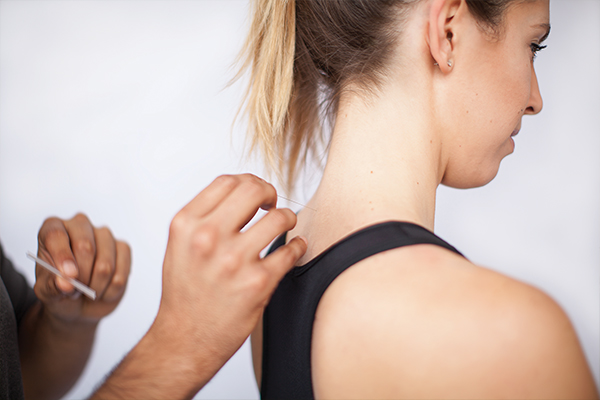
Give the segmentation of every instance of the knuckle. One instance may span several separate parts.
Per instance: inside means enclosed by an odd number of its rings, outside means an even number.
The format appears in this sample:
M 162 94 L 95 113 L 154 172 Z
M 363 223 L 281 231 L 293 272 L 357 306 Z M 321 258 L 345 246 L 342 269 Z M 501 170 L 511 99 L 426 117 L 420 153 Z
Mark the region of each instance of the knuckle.
M 72 247 L 75 253 L 82 255 L 93 255 L 95 252 L 95 246 L 92 240 L 87 238 L 80 238 L 72 241 Z
M 127 282 L 127 277 L 121 274 L 116 274 L 113 278 L 111 282 L 111 290 L 113 290 L 119 292 L 123 290 L 126 286 Z
M 227 274 L 229 274 L 239 269 L 242 264 L 243 266 L 243 259 L 240 253 L 232 251 L 226 253 L 221 257 L 220 262 L 220 266 L 221 270 Z
M 78 212 L 71 220 L 76 222 L 83 223 L 90 223 L 89 219 L 86 215 L 81 212 Z
M 299 259 L 298 252 L 294 247 L 288 245 L 280 251 L 282 251 L 281 257 L 282 255 L 282 262 L 286 267 L 290 267 L 291 266 Z
M 228 187 L 232 187 L 238 184 L 239 182 L 239 177 L 234 175 L 220 175 L 212 182 L 215 184 L 221 186 Z
M 245 177 L 249 180 L 266 186 L 272 186 L 271 184 L 266 181 L 262 178 L 254 174 L 248 173 L 242 175 Z
M 204 225 L 203 227 L 197 230 L 193 234 L 192 240 L 192 244 L 194 251 L 203 255 L 207 255 L 212 254 L 217 246 L 219 233 L 217 228 L 212 225 Z
M 261 185 L 269 185 L 266 181 L 259 177 L 255 175 L 250 173 L 245 173 L 247 174 L 243 174 L 244 177 L 247 181 L 255 183 Z
M 111 276 L 112 275 L 113 267 L 112 263 L 108 261 L 104 260 L 96 262 L 96 263 L 94 267 L 95 273 L 98 277 L 103 278 L 107 278 Z
M 256 180 L 252 180 L 244 182 L 243 187 L 243 192 L 248 198 L 253 199 L 257 201 L 264 202 L 271 199 L 275 194 L 275 190 L 270 188 L 263 183 Z
M 97 227 L 97 231 L 101 234 L 106 235 L 111 237 L 113 236 L 111 231 L 107 226 L 103 226 L 98 228 Z
M 266 190 L 275 195 L 276 195 L 277 192 L 274 186 L 270 183 L 259 178 L 260 179 L 260 183 L 264 186 Z
M 60 229 L 55 225 L 44 230 L 43 237 L 40 231 L 40 240 L 47 244 L 47 245 L 55 241 L 59 240 L 63 240 L 67 239 L 67 235 L 65 231 Z
M 259 267 L 254 273 L 251 279 L 247 280 L 251 291 L 257 293 L 261 293 L 265 291 L 269 286 L 270 281 L 270 277 L 268 273 L 263 269 Z
M 62 220 L 57 217 L 53 216 L 45 219 L 42 225 L 42 229 L 49 226 L 54 226 L 62 223 Z
M 285 229 L 293 225 L 295 218 L 295 214 L 287 209 L 278 209 L 270 212 L 271 216 L 271 223 L 276 227 L 281 229 Z
M 255 179 L 251 179 L 244 182 L 244 186 L 245 190 L 252 194 L 260 194 L 265 191 L 264 190 L 264 184 L 260 182 Z
M 260 178 L 253 174 L 249 173 L 244 173 L 239 175 L 240 178 L 246 181 L 254 181 L 261 180 Z
M 171 235 L 175 235 L 186 230 L 190 219 L 188 213 L 185 209 L 181 209 L 175 216 L 172 220 L 170 226 L 169 231 Z

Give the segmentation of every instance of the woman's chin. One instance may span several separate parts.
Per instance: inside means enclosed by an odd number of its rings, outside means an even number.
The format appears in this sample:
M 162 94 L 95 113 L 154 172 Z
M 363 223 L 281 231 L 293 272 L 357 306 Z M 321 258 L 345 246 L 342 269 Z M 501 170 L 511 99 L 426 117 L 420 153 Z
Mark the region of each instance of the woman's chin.
M 450 187 L 458 189 L 465 189 L 476 188 L 484 186 L 493 180 L 497 175 L 499 168 L 499 163 L 494 169 L 493 167 L 487 168 L 482 168 L 467 172 L 452 174 L 446 173 L 442 179 L 441 184 Z

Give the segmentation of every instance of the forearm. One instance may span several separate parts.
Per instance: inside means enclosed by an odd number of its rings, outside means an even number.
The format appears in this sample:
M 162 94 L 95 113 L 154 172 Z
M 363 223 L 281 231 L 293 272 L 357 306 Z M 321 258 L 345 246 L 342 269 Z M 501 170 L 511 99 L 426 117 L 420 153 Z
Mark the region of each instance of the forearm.
M 129 399 L 133 398 L 156 399 L 185 399 L 192 398 L 212 377 L 226 361 L 227 357 L 212 353 L 203 346 L 201 338 L 193 344 L 193 349 L 177 340 L 177 336 L 172 329 L 162 329 L 155 324 L 150 330 L 115 369 L 92 397 L 92 399 Z
M 72 387 L 79 377 L 89 357 L 93 343 L 98 322 L 67 322 L 59 320 L 45 312 L 42 304 L 38 302 L 30 309 L 21 322 L 19 329 L 19 344 L 24 390 L 26 398 L 45 399 L 51 399 L 60 398 Z

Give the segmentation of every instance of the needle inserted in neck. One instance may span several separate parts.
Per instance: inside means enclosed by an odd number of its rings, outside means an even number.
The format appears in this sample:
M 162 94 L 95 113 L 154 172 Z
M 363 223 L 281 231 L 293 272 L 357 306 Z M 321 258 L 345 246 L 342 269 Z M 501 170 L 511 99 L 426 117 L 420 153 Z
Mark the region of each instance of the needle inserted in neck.
M 280 195 L 276 195 L 279 197 L 290 202 L 301 206 L 311 210 L 315 212 L 317 211 L 316 209 L 312 208 L 298 202 L 285 197 Z

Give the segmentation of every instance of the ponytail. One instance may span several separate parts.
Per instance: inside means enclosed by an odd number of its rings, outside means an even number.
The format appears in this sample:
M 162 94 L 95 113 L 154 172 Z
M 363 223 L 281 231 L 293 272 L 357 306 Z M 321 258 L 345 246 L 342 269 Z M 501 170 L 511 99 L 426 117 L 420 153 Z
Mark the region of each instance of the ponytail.
M 240 56 L 242 66 L 236 79 L 249 70 L 249 82 L 241 109 L 248 117 L 248 137 L 251 142 L 251 151 L 260 148 L 270 172 L 274 171 L 291 193 L 299 169 L 305 165 L 311 155 L 316 162 L 327 145 L 324 132 L 334 126 L 341 96 L 347 91 L 352 92 L 373 93 L 381 84 L 387 72 L 387 64 L 396 42 L 399 19 L 416 1 L 411 0 L 253 0 L 251 28 Z
M 295 25 L 295 0 L 255 0 L 253 4 L 251 29 L 240 55 L 243 64 L 236 78 L 240 77 L 245 71 L 249 70 L 249 81 L 242 106 L 248 118 L 249 131 L 248 136 L 251 140 L 251 151 L 259 147 L 269 168 L 277 171 L 278 178 L 283 179 L 282 172 L 286 166 L 286 144 L 290 123 L 289 114 L 294 85 Z

